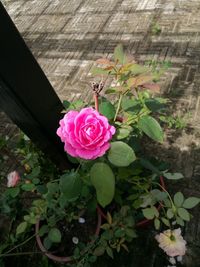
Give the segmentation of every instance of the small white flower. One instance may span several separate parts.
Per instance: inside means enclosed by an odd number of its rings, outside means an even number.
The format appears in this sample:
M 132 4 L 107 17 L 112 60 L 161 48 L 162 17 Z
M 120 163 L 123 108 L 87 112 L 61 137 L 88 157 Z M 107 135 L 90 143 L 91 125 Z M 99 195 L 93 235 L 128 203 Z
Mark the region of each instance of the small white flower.
M 181 234 L 181 230 L 179 227 L 178 229 L 172 230 L 167 230 L 162 233 L 161 233 L 155 237 L 159 244 L 159 247 L 164 250 L 167 255 L 171 257 L 180 256 L 181 256 L 185 255 L 186 249 L 186 242 L 183 238 Z
M 85 222 L 85 219 L 81 217 L 79 217 L 78 222 L 82 224 L 86 223 Z
M 79 243 L 79 239 L 77 237 L 73 237 L 72 240 L 72 241 L 74 244 L 78 244 Z

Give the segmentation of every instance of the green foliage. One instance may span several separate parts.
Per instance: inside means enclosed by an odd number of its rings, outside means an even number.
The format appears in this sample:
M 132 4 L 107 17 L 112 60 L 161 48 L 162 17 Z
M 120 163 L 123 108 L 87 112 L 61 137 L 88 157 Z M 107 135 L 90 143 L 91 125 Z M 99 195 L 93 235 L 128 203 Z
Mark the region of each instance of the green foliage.
M 162 115 L 160 116 L 159 117 L 160 121 L 164 123 L 165 126 L 166 124 L 168 128 L 176 129 L 180 129 L 181 130 L 185 128 L 186 128 L 187 124 L 188 124 L 187 122 L 188 116 L 172 115 Z
M 164 135 L 162 130 L 159 124 L 153 117 L 149 116 L 146 115 L 146 116 L 141 117 L 138 123 L 140 129 L 147 135 L 154 140 L 159 142 L 163 142 L 163 135 Z
M 190 210 L 200 203 L 200 199 L 196 197 L 185 198 L 182 193 L 178 192 L 171 196 L 160 178 L 161 175 L 169 181 L 183 179 L 183 174 L 170 172 L 168 166 L 154 158 L 149 159 L 140 149 L 143 144 L 143 136 L 146 135 L 156 142 L 164 142 L 164 133 L 160 125 L 172 127 L 178 129 L 186 127 L 181 117 L 170 116 L 166 113 L 169 100 L 156 96 L 160 91 L 160 86 L 157 82 L 164 71 L 172 65 L 166 61 L 160 62 L 153 60 L 148 61 L 145 65 L 141 65 L 124 52 L 122 45 L 115 47 L 113 60 L 102 58 L 95 62 L 99 65 L 93 68 L 92 73 L 111 82 L 111 86 L 105 90 L 105 94 L 111 95 L 110 99 L 98 96 L 100 92 L 96 92 L 99 102 L 99 113 L 107 117 L 109 124 L 116 128 L 116 133 L 113 137 L 105 136 L 111 145 L 107 152 L 101 157 L 94 160 L 85 160 L 67 155 L 68 159 L 72 162 L 75 169 L 60 171 L 46 157 L 42 152 L 38 150 L 26 136 L 22 136 L 17 149 L 16 154 L 20 156 L 22 166 L 24 170 L 19 183 L 16 187 L 6 189 L 0 200 L 0 212 L 10 217 L 12 222 L 8 239 L 4 246 L 0 246 L 1 253 L 13 246 L 21 239 L 29 237 L 34 230 L 35 224 L 39 221 L 41 226 L 39 230 L 39 235 L 46 249 L 51 249 L 55 252 L 66 245 L 75 247 L 72 254 L 73 261 L 68 266 L 73 267 L 87 267 L 94 266 L 98 257 L 109 257 L 113 259 L 115 255 L 123 250 L 129 253 L 129 246 L 137 236 L 137 227 L 143 219 L 151 220 L 156 230 L 177 228 L 177 225 L 184 226 L 191 218 Z M 88 236 L 87 241 L 82 242 L 82 233 L 94 231 L 88 228 L 96 223 L 96 216 L 97 203 L 101 205 L 105 220 L 101 226 L 100 236 Z M 79 226 L 85 230 L 75 233 L 79 240 L 78 244 L 64 244 L 66 234 L 72 230 L 83 218 L 87 219 Z M 64 101 L 63 104 L 65 111 L 80 110 L 88 105 L 80 99 L 72 102 Z M 6 149 L 7 142 L 6 138 L 0 139 L 0 149 Z M 27 196 L 31 198 L 23 204 L 21 200 Z M 4 161 L 4 157 L 0 157 L 0 164 Z M 20 223 L 15 227 L 15 219 Z
M 99 107 L 99 111 L 101 114 L 105 116 L 109 119 L 113 119 L 115 115 L 115 107 L 108 101 L 102 101 L 104 102 L 100 103 Z
M 105 163 L 100 163 L 100 162 L 94 164 L 91 169 L 90 172 L 91 181 L 96 190 L 97 198 L 98 201 L 100 205 L 104 207 L 111 203 L 112 200 L 114 196 L 115 188 L 115 178 L 111 168 Z
M 187 198 L 184 202 L 182 206 L 187 209 L 189 209 L 193 208 L 197 205 L 199 204 L 200 200 L 200 198 L 194 197 L 191 197 Z
M 18 235 L 25 232 L 26 229 L 28 225 L 27 222 L 23 222 L 19 224 L 16 230 L 16 234 Z
M 67 200 L 71 201 L 77 199 L 79 196 L 81 192 L 82 186 L 82 182 L 78 173 L 73 172 L 71 173 L 67 173 L 61 176 L 60 181 L 60 189 L 63 194 Z
M 125 143 L 121 141 L 111 142 L 111 147 L 108 153 L 108 160 L 114 165 L 120 167 L 125 167 L 131 164 L 136 158 L 135 154 L 133 150 L 130 146 Z
M 159 35 L 161 32 L 161 28 L 159 24 L 158 23 L 154 23 L 151 28 L 151 30 L 152 34 L 157 35 Z
M 48 237 L 51 242 L 56 243 L 60 243 L 61 241 L 61 234 L 60 230 L 56 228 L 52 228 L 48 233 Z
M 181 192 L 177 192 L 174 196 L 174 203 L 176 207 L 181 207 L 184 201 L 184 197 L 182 193 Z

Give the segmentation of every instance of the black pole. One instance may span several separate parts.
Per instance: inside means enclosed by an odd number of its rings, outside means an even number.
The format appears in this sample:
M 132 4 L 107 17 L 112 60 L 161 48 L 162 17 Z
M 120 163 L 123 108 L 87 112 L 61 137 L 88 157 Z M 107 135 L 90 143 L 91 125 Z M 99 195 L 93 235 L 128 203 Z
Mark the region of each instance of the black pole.
M 0 86 L 0 106 L 16 125 L 36 143 L 46 153 L 58 164 L 66 164 L 66 168 L 70 166 L 63 151 L 63 145 L 56 135 L 56 131 L 63 107 L 61 102 L 52 87 L 42 70 L 35 59 L 3 6 L 0 1 Z

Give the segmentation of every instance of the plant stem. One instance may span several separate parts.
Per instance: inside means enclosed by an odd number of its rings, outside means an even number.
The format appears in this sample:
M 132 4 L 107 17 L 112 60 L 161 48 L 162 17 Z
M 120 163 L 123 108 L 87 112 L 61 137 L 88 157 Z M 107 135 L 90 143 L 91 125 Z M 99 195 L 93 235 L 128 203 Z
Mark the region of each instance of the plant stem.
M 12 251 L 25 244 L 29 241 L 34 237 L 37 235 L 35 234 L 33 235 L 24 241 L 13 248 L 7 251 L 6 253 L 2 254 L 0 254 L 0 257 L 3 257 L 4 255 L 4 254 L 8 254 Z
M 114 120 L 115 122 L 120 109 L 123 96 L 123 94 L 121 94 L 120 93 L 119 98 L 117 109 L 115 115 Z
M 9 253 L 1 254 L 0 257 L 18 256 L 24 255 L 37 254 L 45 254 L 42 252 L 21 252 L 17 253 L 11 253 L 7 254 Z
M 153 183 L 157 184 L 164 192 L 166 192 L 168 196 L 172 206 L 172 208 L 175 208 L 173 201 L 169 193 L 168 192 L 163 186 L 156 182 Z
M 98 96 L 95 92 L 94 94 L 95 108 L 96 111 L 99 111 L 98 98 Z

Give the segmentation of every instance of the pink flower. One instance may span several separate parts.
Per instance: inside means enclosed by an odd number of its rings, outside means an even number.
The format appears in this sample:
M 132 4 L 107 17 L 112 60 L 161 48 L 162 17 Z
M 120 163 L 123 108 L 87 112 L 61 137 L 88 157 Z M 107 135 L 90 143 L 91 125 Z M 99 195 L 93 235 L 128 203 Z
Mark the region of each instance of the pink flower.
M 60 122 L 60 126 L 57 130 L 57 134 L 61 139 L 64 144 L 64 148 L 67 153 L 74 157 L 78 157 L 84 159 L 95 159 L 104 155 L 106 151 L 110 148 L 110 141 L 115 133 L 115 127 L 109 125 L 108 120 L 105 116 L 100 115 L 97 111 L 92 108 L 83 108 L 80 112 L 76 111 L 70 111 L 66 113 L 64 117 Z
M 10 172 L 7 176 L 8 183 L 7 181 L 7 187 L 14 187 L 19 183 L 20 177 L 18 173 L 19 172 L 14 171 L 12 172 Z
M 183 238 L 181 234 L 181 230 L 179 227 L 178 229 L 172 230 L 167 230 L 162 233 L 161 233 L 155 237 L 159 244 L 159 247 L 165 251 L 168 256 L 173 257 L 177 256 L 181 256 L 185 255 L 186 249 L 186 242 Z

